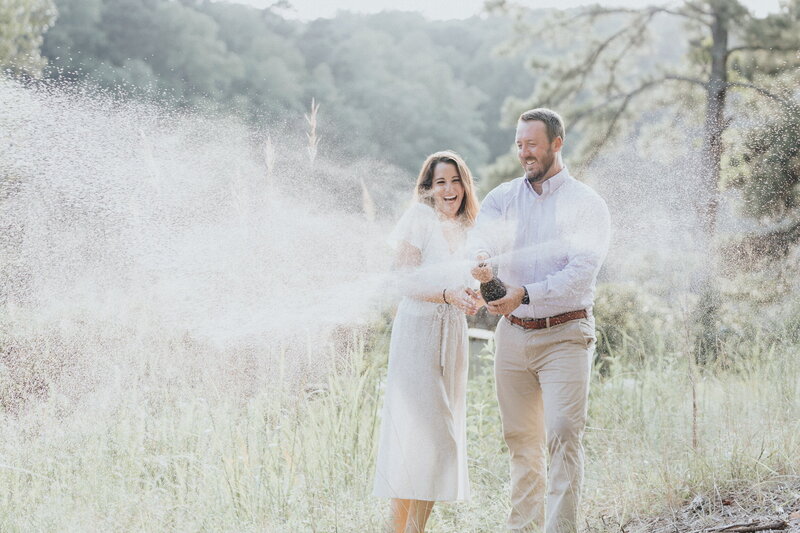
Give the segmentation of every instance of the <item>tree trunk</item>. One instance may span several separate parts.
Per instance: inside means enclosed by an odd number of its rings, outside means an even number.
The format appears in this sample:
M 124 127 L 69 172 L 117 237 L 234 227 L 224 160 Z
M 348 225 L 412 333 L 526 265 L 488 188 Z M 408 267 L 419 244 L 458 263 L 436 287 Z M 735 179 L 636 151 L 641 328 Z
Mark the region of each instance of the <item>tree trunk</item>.
M 726 126 L 724 112 L 727 89 L 727 70 L 729 13 L 725 6 L 725 0 L 708 2 L 714 17 L 711 27 L 712 36 L 711 57 L 711 71 L 706 87 L 706 109 L 702 158 L 702 174 L 698 210 L 702 231 L 699 237 L 701 247 L 712 252 L 707 263 L 701 267 L 699 289 L 700 297 L 694 314 L 699 328 L 695 356 L 698 363 L 703 364 L 713 360 L 718 352 L 718 325 L 721 297 L 716 279 L 717 275 L 716 253 L 713 253 L 719 202 L 719 185 L 723 150 L 722 135 Z
M 701 221 L 706 238 L 710 241 L 715 236 L 718 207 L 718 190 L 723 149 L 722 142 L 722 134 L 725 128 L 724 110 L 727 88 L 728 19 L 725 9 L 718 5 L 713 13 L 711 59 L 711 71 L 706 90 L 706 110 L 704 132 L 703 160 L 702 204 L 699 208 Z

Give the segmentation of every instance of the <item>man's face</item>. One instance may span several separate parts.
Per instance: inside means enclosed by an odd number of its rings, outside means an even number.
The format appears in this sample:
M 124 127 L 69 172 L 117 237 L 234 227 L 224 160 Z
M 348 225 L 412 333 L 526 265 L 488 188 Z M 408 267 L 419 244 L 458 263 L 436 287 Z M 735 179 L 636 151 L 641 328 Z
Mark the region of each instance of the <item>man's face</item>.
M 554 139 L 553 143 L 549 142 L 544 121 L 532 120 L 534 121 L 519 121 L 516 132 L 516 143 L 518 151 L 518 157 L 525 171 L 527 179 L 533 182 L 543 181 L 555 162 L 555 152 L 554 148 L 559 138 Z

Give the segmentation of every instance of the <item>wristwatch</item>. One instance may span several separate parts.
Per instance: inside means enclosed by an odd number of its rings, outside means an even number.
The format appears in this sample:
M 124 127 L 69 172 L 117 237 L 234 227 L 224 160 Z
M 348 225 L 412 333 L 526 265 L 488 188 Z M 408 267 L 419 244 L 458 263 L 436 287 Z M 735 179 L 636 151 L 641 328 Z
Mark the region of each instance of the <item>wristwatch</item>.
M 527 289 L 524 285 L 523 287 L 524 293 L 521 303 L 524 305 L 529 305 L 530 303 L 530 299 L 529 294 Z

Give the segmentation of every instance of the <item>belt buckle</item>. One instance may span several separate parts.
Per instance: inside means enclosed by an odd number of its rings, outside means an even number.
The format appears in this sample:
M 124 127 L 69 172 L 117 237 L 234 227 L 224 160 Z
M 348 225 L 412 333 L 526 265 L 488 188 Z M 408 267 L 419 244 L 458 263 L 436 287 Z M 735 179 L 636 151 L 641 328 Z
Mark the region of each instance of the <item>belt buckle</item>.
M 509 322 L 514 325 L 520 327 L 524 329 L 528 329 L 526 323 L 526 319 L 518 317 L 510 313 L 504 316 L 509 320 Z
M 545 320 L 546 327 L 549 331 L 550 327 L 550 321 L 551 317 L 546 317 Z

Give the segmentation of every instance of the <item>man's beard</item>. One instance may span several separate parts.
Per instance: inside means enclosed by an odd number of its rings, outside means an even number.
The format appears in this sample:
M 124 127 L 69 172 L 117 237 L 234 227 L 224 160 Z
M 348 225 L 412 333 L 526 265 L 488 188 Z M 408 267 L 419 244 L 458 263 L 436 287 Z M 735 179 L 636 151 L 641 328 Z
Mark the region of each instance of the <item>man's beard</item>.
M 541 181 L 550 170 L 554 163 L 555 158 L 552 150 L 548 150 L 547 154 L 544 159 L 538 161 L 540 169 L 531 173 L 526 172 L 526 177 L 529 182 L 533 183 Z

